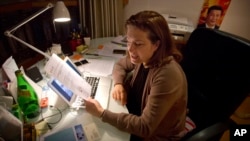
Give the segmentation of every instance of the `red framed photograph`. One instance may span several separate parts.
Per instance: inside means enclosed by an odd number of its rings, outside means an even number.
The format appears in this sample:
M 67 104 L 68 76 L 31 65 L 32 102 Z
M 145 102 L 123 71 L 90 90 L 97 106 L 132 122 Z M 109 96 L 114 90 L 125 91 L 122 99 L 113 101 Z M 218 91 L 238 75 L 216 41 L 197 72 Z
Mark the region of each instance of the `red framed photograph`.
M 219 29 L 220 26 L 227 11 L 230 4 L 231 0 L 204 0 L 204 2 L 201 11 L 197 26 L 198 28 L 201 27 L 211 28 L 215 29 Z

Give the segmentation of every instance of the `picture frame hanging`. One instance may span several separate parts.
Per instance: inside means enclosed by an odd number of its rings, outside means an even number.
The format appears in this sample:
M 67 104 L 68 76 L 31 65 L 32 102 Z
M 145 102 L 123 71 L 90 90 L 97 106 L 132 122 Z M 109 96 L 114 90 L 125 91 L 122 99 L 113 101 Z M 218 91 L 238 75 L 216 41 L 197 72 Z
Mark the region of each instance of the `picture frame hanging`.
M 198 21 L 197 28 L 204 27 L 206 28 L 219 29 L 225 15 L 227 11 L 230 4 L 231 0 L 204 0 L 203 6 L 202 6 L 199 19 Z

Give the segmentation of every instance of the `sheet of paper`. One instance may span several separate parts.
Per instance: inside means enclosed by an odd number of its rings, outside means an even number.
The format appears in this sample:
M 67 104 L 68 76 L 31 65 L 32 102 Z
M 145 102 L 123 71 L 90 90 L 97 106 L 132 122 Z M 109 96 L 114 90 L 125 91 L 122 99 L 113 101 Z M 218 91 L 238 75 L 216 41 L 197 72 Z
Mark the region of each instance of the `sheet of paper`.
M 63 84 L 71 90 L 76 94 L 80 96 L 84 99 L 88 99 L 86 98 L 90 97 L 91 91 L 91 86 L 79 75 L 71 68 L 59 57 L 57 55 L 53 54 L 48 61 L 45 66 L 45 68 L 44 68 L 47 73 L 57 79 Z
M 87 60 L 89 63 L 79 66 L 78 67 L 80 71 L 84 74 L 87 74 L 101 76 L 108 76 L 112 74 L 113 68 L 115 61 L 113 60 L 97 59 L 87 59 Z
M 127 50 L 127 49 L 126 47 L 122 47 L 119 45 L 109 42 L 108 42 L 104 44 L 103 43 L 103 47 L 102 49 L 98 49 L 98 54 L 104 56 L 109 56 L 117 58 L 121 58 L 125 56 L 121 54 L 114 54 L 113 51 L 115 49 L 123 50 Z
M 124 47 L 128 46 L 127 45 L 127 41 L 125 36 L 120 35 L 116 37 L 110 42 L 123 46 Z
M 95 123 L 91 123 L 87 125 L 86 125 L 83 127 L 87 138 L 88 140 L 89 141 L 96 141 L 100 139 L 100 135 L 96 125 Z
M 18 67 L 15 61 L 12 57 L 11 55 L 4 63 L 2 66 L 3 69 L 7 75 L 11 82 L 12 81 L 16 81 L 15 71 L 18 70 Z

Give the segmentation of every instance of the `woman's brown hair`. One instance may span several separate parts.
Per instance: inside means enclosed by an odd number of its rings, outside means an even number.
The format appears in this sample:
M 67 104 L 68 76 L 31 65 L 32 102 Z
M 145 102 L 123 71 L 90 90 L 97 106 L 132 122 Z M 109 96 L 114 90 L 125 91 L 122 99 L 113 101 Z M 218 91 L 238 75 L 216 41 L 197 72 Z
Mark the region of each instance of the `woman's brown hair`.
M 182 57 L 182 55 L 179 51 L 174 44 L 172 37 L 172 35 L 168 26 L 168 24 L 164 17 L 158 13 L 154 11 L 143 11 L 131 16 L 131 17 L 126 21 L 125 26 L 126 29 L 127 25 L 131 25 L 136 27 L 144 31 L 148 32 L 149 36 L 149 40 L 153 43 L 155 43 L 160 40 L 160 43 L 158 48 L 150 60 L 147 64 L 149 66 L 159 66 L 167 62 L 168 55 L 169 56 L 173 56 L 177 62 L 181 61 Z

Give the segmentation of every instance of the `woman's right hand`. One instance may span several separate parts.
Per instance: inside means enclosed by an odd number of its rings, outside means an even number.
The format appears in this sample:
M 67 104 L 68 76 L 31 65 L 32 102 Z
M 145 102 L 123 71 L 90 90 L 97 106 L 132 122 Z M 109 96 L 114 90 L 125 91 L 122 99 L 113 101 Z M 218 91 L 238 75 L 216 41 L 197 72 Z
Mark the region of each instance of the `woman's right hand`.
M 121 102 L 122 106 L 123 105 L 127 104 L 127 94 L 125 90 L 123 85 L 121 84 L 116 84 L 114 87 L 113 92 L 112 90 L 112 95 L 115 100 Z

